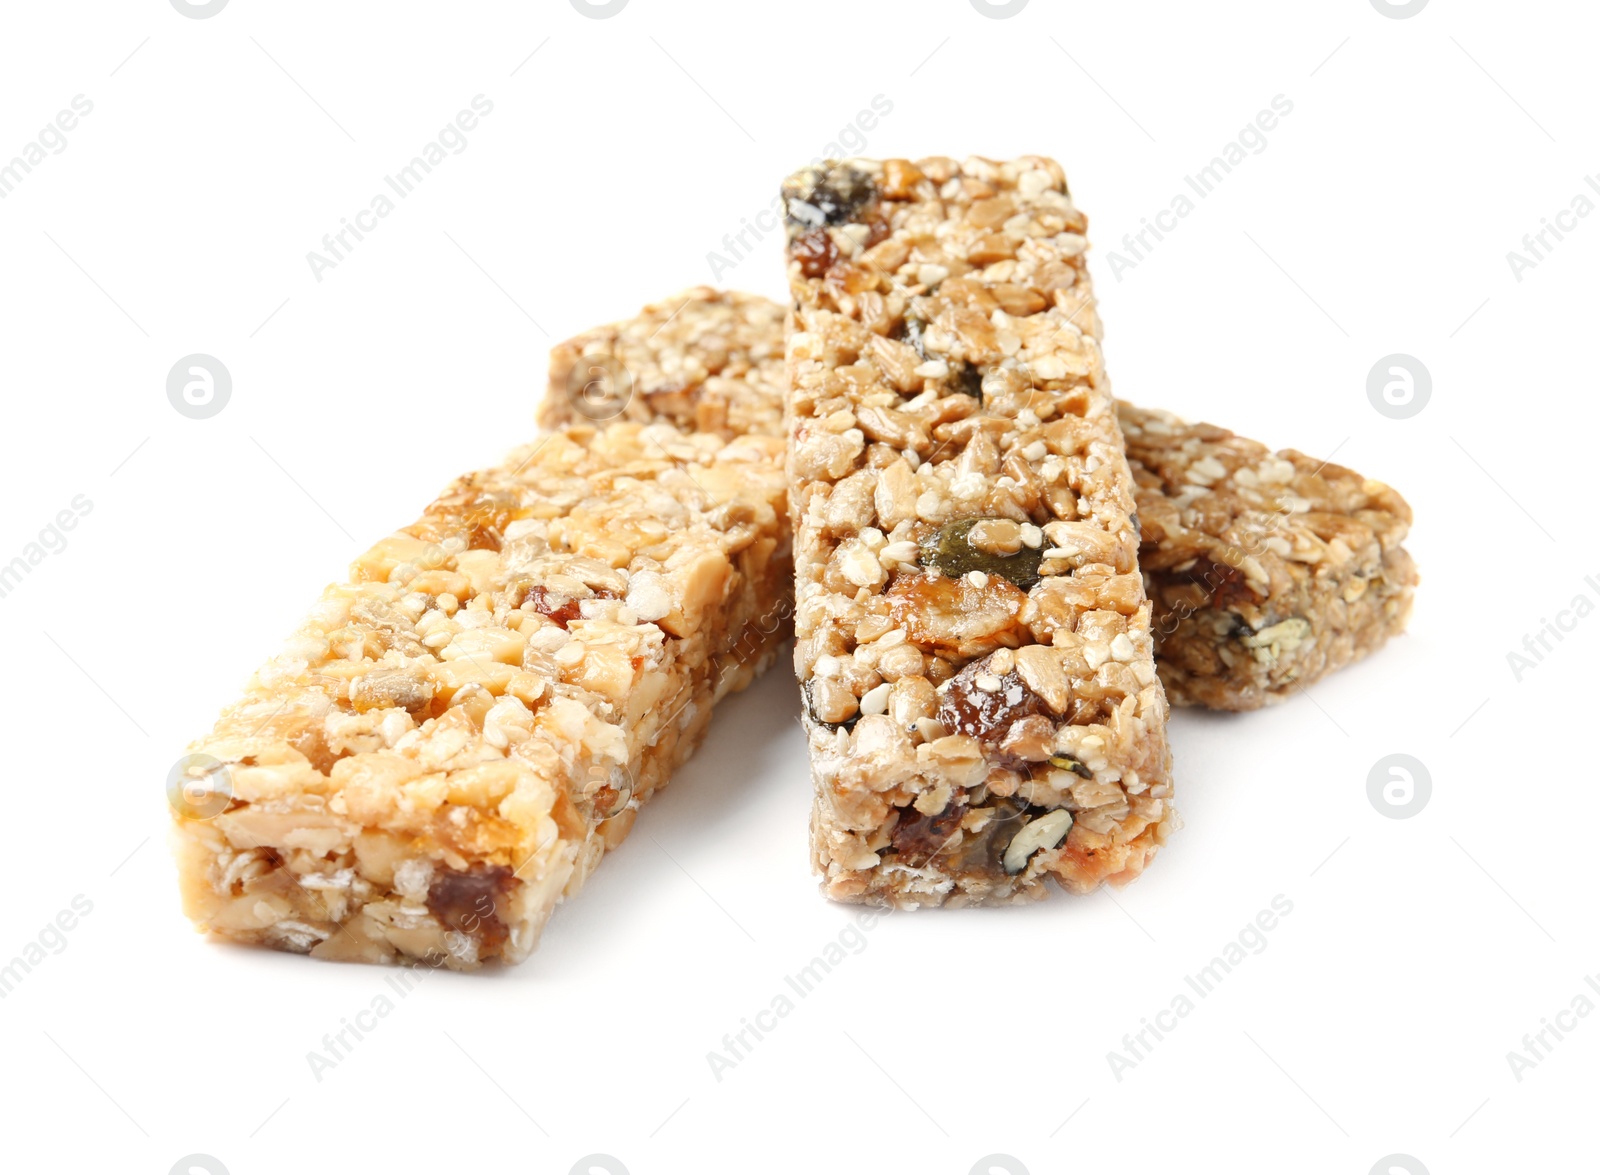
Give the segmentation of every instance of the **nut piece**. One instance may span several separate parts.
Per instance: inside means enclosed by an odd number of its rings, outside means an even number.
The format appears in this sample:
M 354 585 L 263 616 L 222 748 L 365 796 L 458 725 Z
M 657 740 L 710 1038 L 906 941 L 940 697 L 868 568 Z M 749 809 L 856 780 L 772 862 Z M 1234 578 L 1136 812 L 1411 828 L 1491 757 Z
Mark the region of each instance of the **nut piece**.
M 967 535 L 968 543 L 975 549 L 988 555 L 1007 556 L 1016 554 L 1023 545 L 1022 530 L 1017 522 L 1007 519 L 982 519 L 971 525 Z
M 1012 839 L 1005 852 L 1003 863 L 1005 869 L 1010 875 L 1021 872 L 1031 854 L 1040 849 L 1052 849 L 1062 841 L 1072 826 L 1073 821 L 1071 813 L 1064 809 L 1058 809 L 1046 813 L 1026 824 Z

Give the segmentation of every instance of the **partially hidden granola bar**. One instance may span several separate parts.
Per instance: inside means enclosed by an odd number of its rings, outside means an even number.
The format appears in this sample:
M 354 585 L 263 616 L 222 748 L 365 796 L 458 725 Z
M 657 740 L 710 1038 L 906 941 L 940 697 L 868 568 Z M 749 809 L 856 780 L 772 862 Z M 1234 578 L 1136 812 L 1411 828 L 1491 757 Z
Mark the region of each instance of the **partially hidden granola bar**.
M 1389 486 L 1292 450 L 1274 451 L 1223 429 L 1121 404 L 1120 419 L 1134 476 L 1143 539 L 1139 560 L 1155 611 L 1154 626 L 1162 680 L 1173 703 L 1243 711 L 1284 699 L 1329 672 L 1370 653 L 1405 627 L 1418 577 L 1412 560 L 1402 546 L 1413 516 L 1405 500 Z
M 548 394 L 540 407 L 540 422 L 545 428 L 587 419 L 667 420 L 681 428 L 725 435 L 782 435 L 783 307 L 755 295 L 697 287 L 646 307 L 631 319 L 590 330 L 551 349 Z
M 1150 610 L 1138 569 L 1132 482 L 1102 361 L 1080 215 L 1055 161 L 1032 156 L 1015 160 L 852 161 L 805 170 L 785 181 L 789 274 L 795 305 L 787 343 L 790 506 L 795 522 L 797 663 L 814 780 L 813 853 L 829 897 L 898 906 L 997 903 L 1042 896 L 1049 877 L 1077 893 L 1137 876 L 1174 826 L 1164 694 L 1155 672 Z
M 781 439 L 750 436 L 734 442 L 656 425 L 571 426 L 513 452 L 502 466 L 459 478 L 414 524 L 378 543 L 353 563 L 348 581 L 329 587 L 282 655 L 266 663 L 208 736 L 195 744 L 174 781 L 174 838 L 186 911 L 200 928 L 227 938 L 341 960 L 425 959 L 459 969 L 527 957 L 554 907 L 626 836 L 640 807 L 697 745 L 719 698 L 745 685 L 776 656 L 790 582 Z

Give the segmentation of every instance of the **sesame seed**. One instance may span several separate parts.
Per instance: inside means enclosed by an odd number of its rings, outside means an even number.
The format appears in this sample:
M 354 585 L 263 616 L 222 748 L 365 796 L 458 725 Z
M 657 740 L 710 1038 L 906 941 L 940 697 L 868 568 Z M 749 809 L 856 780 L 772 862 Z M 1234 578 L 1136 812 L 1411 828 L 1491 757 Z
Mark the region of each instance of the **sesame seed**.
M 861 698 L 859 704 L 861 713 L 865 715 L 877 715 L 886 713 L 891 685 L 883 683 L 867 691 Z

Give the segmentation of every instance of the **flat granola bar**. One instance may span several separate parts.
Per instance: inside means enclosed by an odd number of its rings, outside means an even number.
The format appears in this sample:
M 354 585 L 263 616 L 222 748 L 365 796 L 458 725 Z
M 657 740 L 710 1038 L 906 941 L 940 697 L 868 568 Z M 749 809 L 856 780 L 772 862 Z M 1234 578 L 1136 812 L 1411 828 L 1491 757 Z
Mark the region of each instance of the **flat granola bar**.
M 732 437 L 747 434 L 782 435 L 783 308 L 767 298 L 699 286 L 647 307 L 631 319 L 590 330 L 551 349 L 548 392 L 540 408 L 540 424 L 547 428 L 585 419 L 667 420 L 681 428 Z
M 829 897 L 899 906 L 996 903 L 1043 896 L 1047 877 L 1076 892 L 1136 877 L 1174 826 L 1164 693 L 1154 671 L 1151 611 L 1138 570 L 1132 480 L 1102 364 L 1080 215 L 1055 161 L 1032 156 L 1016 160 L 853 161 L 802 171 L 785 182 L 790 283 L 796 305 L 787 344 L 790 506 L 795 522 L 797 659 L 814 780 L 813 853 Z
M 174 837 L 186 911 L 200 928 L 230 939 L 341 960 L 425 959 L 459 969 L 527 957 L 552 911 L 629 832 L 638 809 L 698 744 L 717 699 L 745 685 L 776 656 L 790 582 L 781 439 L 683 434 L 669 425 L 572 425 L 513 453 L 501 467 L 459 478 L 413 525 L 376 544 L 353 564 L 348 582 L 330 586 L 283 654 L 268 663 L 174 774 Z
M 1276 452 L 1211 424 L 1188 424 L 1169 414 L 1121 404 L 1118 411 L 1134 476 L 1142 536 L 1140 563 L 1155 612 L 1154 630 L 1163 683 L 1173 703 L 1243 711 L 1281 700 L 1333 670 L 1367 655 L 1403 629 L 1409 615 L 1418 574 L 1402 545 L 1411 523 L 1411 509 L 1399 494 L 1385 484 L 1292 450 Z

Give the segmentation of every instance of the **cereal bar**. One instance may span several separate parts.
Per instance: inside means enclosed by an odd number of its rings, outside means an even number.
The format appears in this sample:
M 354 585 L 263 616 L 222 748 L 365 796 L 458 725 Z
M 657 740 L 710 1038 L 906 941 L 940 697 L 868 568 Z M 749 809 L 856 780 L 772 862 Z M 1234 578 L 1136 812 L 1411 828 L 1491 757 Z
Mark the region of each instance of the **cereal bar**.
M 755 295 L 697 287 L 645 308 L 632 319 L 591 330 L 551 349 L 548 392 L 540 411 L 540 423 L 547 428 L 587 419 L 667 420 L 682 428 L 732 437 L 751 433 L 782 435 L 783 307 Z
M 788 337 L 788 464 L 796 559 L 796 659 L 815 786 L 812 849 L 829 897 L 896 906 L 997 903 L 1043 896 L 1049 877 L 1076 893 L 1136 877 L 1174 826 L 1164 695 L 1154 669 L 1151 611 L 1138 570 L 1132 482 L 1103 365 L 1080 215 L 1054 160 L 1028 156 L 1011 162 L 948 159 L 853 161 L 804 170 L 785 182 L 790 284 L 795 304 Z
M 1370 652 L 1403 628 L 1417 577 L 1401 545 L 1410 519 L 1409 507 L 1389 487 L 1292 452 L 1278 453 L 1212 425 L 1187 425 L 1172 416 L 1118 402 L 1144 535 L 1139 558 L 1155 613 L 1157 671 L 1172 703 L 1233 710 L 1250 709 L 1288 696 L 1294 688 Z M 783 307 L 757 296 L 701 288 L 646 308 L 636 319 L 590 332 L 555 349 L 543 420 L 572 418 L 570 386 L 576 355 L 623 355 L 659 389 L 672 381 L 657 375 L 665 365 L 689 372 L 734 368 L 741 378 L 729 381 L 693 377 L 677 381 L 680 390 L 634 400 L 646 418 L 692 423 L 737 420 L 748 432 L 775 433 L 781 429 Z M 744 315 L 743 323 L 729 321 L 730 310 Z
M 185 910 L 199 927 L 226 938 L 340 960 L 375 962 L 421 959 L 459 969 L 526 958 L 551 912 L 630 831 L 638 809 L 699 743 L 718 699 L 744 686 L 775 658 L 791 584 L 781 439 L 682 433 L 668 424 L 573 425 L 514 451 L 502 466 L 459 478 L 413 525 L 377 543 L 353 564 L 348 581 L 330 587 L 281 655 L 267 663 L 168 781 Z
M 1154 627 L 1162 680 L 1173 703 L 1243 711 L 1279 701 L 1325 674 L 1370 653 L 1404 628 L 1418 578 L 1411 558 L 1401 545 L 1412 521 L 1410 507 L 1393 488 L 1289 449 L 1278 453 L 1212 424 L 1187 424 L 1172 415 L 1121 404 L 1120 415 L 1142 528 L 1141 567 L 1155 614 Z

